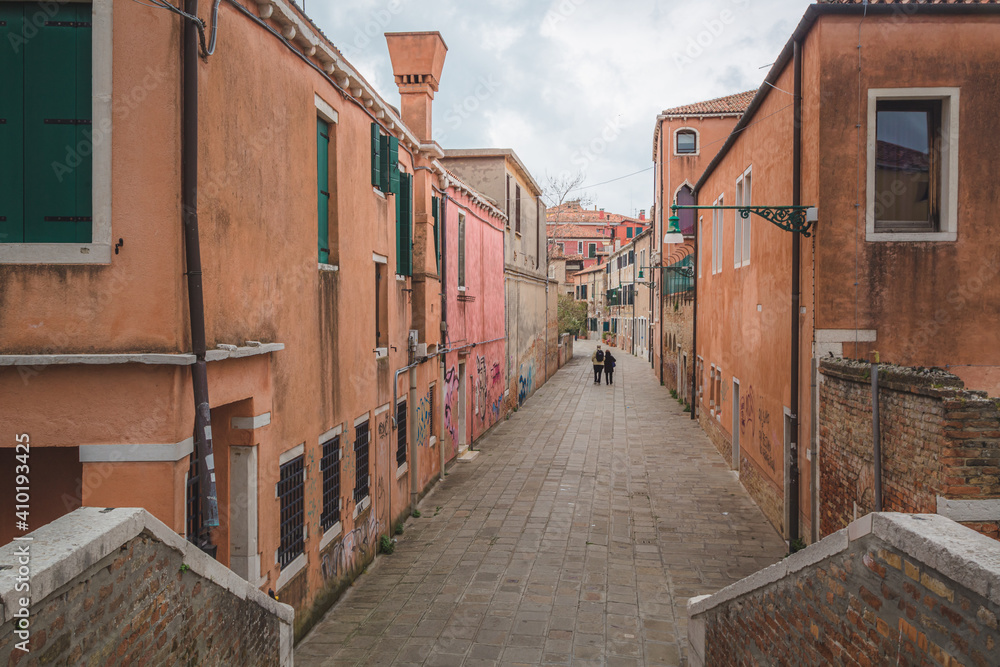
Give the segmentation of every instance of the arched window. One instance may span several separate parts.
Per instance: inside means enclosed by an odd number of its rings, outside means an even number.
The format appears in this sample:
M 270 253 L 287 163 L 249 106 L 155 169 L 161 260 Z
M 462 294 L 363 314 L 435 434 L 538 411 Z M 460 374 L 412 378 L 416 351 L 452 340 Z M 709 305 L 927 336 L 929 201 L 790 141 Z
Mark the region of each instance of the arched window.
M 698 139 L 696 131 L 688 129 L 676 131 L 676 154 L 696 154 L 698 151 Z

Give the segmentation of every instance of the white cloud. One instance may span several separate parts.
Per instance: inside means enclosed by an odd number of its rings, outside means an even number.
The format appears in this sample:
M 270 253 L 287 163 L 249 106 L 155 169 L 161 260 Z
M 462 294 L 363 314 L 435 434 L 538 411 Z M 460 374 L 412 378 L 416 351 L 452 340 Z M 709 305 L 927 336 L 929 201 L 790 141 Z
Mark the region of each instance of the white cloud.
M 382 32 L 416 30 L 439 30 L 450 48 L 435 105 L 435 129 L 445 147 L 513 147 L 540 181 L 546 172 L 555 174 L 585 166 L 589 184 L 606 181 L 651 167 L 652 134 L 656 115 L 662 109 L 758 87 L 779 52 L 807 6 L 809 0 L 635 0 L 613 3 L 590 0 L 489 0 L 475 4 L 453 0 L 368 0 L 348 3 L 307 3 L 309 13 L 323 30 L 391 104 L 399 103 Z M 609 185 L 588 189 L 602 208 L 624 213 L 648 207 L 653 195 L 650 171 Z

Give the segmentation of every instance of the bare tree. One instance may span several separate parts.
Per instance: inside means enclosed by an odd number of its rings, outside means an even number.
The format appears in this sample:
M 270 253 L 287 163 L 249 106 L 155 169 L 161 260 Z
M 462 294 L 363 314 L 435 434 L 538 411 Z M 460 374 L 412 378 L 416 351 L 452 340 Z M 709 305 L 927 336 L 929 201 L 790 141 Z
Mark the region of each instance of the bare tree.
M 593 204 L 593 197 L 582 191 L 578 197 L 570 198 L 571 194 L 579 190 L 585 178 L 585 174 L 581 171 L 575 175 L 569 172 L 563 172 L 559 176 L 554 176 L 546 172 L 546 182 L 543 188 L 543 197 L 549 206 L 560 206 L 568 200 L 578 199 L 584 208 Z

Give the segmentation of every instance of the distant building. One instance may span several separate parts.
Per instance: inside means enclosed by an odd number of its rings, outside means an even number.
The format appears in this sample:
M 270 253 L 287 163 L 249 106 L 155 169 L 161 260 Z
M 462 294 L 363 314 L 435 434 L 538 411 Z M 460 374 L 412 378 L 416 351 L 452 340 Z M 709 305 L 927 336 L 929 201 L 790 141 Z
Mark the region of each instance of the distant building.
M 545 382 L 558 367 L 557 303 L 556 284 L 548 279 L 545 229 L 546 209 L 541 197 L 541 190 L 516 153 L 509 149 L 464 149 L 444 151 L 443 165 L 496 204 L 506 215 L 504 258 L 505 263 L 507 358 L 504 370 L 510 404 L 520 404 Z
M 655 270 L 655 278 L 661 289 L 654 303 L 653 369 L 666 387 L 676 390 L 682 400 L 689 400 L 693 376 L 693 285 L 678 271 L 693 264 L 696 212 L 689 210 L 679 211 L 680 227 L 685 239 L 684 244 L 660 245 L 667 228 L 667 220 L 671 215 L 670 204 L 690 205 L 694 203 L 693 191 L 695 183 L 715 156 L 750 103 L 756 91 L 749 91 L 701 102 L 666 109 L 657 116 L 653 136 L 653 158 L 655 169 L 654 235 L 657 239 L 656 265 L 671 267 L 671 270 Z

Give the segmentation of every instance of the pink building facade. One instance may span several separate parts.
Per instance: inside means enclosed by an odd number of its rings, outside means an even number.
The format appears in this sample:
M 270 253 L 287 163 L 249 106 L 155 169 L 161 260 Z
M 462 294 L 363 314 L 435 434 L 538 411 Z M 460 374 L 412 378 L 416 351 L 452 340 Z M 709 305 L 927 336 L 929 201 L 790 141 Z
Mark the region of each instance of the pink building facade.
M 447 327 L 445 335 L 447 353 L 444 357 L 444 450 L 449 459 L 459 456 L 507 413 L 505 407 L 509 382 L 506 371 L 504 268 L 504 234 L 506 215 L 480 194 L 449 173 L 441 207 L 446 245 L 442 266 Z

